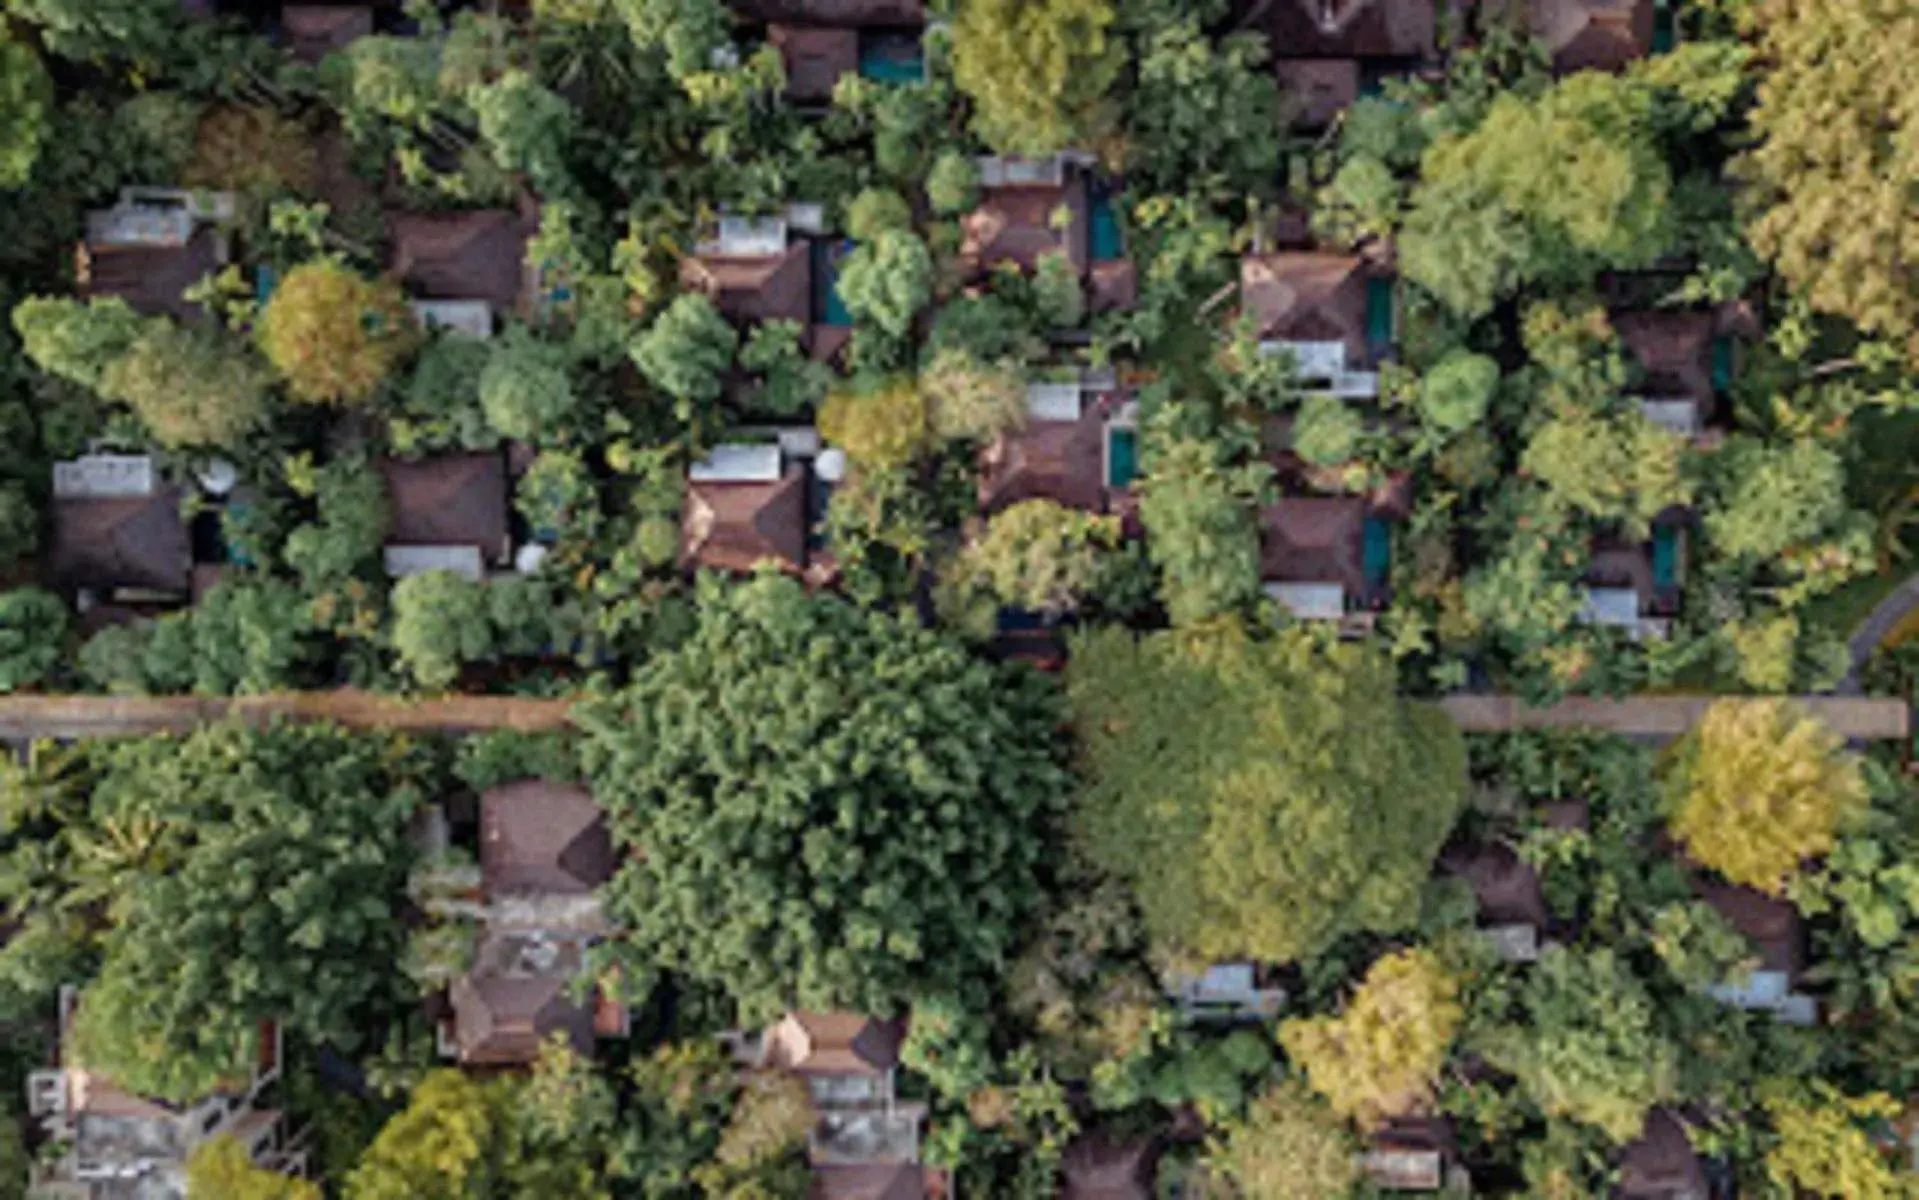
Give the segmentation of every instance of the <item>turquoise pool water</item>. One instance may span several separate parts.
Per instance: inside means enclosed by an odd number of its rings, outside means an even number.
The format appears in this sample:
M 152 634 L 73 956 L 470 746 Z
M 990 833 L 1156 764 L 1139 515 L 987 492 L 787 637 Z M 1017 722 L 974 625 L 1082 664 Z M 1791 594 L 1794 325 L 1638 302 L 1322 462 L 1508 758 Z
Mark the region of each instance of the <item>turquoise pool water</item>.
M 1114 428 L 1108 431 L 1108 470 L 1107 485 L 1115 488 L 1130 486 L 1137 474 L 1137 431 L 1129 428 Z

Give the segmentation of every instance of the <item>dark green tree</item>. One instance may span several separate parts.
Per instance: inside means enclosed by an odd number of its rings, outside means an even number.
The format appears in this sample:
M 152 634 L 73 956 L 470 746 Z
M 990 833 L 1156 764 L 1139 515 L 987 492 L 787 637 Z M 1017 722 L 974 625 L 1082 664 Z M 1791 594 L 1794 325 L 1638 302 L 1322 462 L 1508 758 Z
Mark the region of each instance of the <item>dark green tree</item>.
M 911 623 L 808 594 L 794 581 L 766 575 L 735 587 L 704 579 L 696 627 L 684 644 L 641 665 L 627 691 L 580 709 L 589 776 L 622 844 L 636 848 L 605 893 L 620 936 L 616 950 L 637 978 L 668 969 L 732 994 L 749 1022 L 794 1006 L 889 1013 L 929 990 L 971 994 L 1004 963 L 1021 923 L 1038 901 L 1047 825 L 1066 785 L 1054 745 L 1057 714 L 1042 680 L 1005 674 Z

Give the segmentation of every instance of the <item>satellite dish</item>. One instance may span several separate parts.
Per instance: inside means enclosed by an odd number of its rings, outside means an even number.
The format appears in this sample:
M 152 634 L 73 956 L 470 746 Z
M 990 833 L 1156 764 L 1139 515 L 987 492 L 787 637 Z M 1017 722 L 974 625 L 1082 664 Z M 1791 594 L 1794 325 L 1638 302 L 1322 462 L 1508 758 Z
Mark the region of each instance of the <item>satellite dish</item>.
M 240 479 L 237 467 L 229 461 L 222 458 L 213 458 L 197 471 L 197 479 L 205 491 L 214 496 L 224 496 L 231 492 Z

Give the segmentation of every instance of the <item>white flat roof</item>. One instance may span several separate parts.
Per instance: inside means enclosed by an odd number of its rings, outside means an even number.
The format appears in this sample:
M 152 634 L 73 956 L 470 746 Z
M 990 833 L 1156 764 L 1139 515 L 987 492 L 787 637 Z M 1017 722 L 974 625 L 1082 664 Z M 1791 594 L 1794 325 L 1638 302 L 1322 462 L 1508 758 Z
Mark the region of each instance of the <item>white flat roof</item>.
M 450 571 L 474 582 L 481 582 L 485 576 L 484 562 L 480 550 L 472 545 L 389 545 L 383 548 L 383 564 L 388 576 L 398 579 L 435 570 Z
M 782 476 L 783 458 L 779 445 L 729 443 L 714 446 L 706 459 L 689 467 L 689 478 L 696 482 L 774 482 Z
M 1082 402 L 1082 386 L 1079 381 L 1067 382 L 1033 382 L 1026 386 L 1026 406 L 1029 417 L 1036 420 L 1059 421 L 1076 421 L 1080 419 Z
M 1345 594 L 1343 585 L 1335 583 L 1268 582 L 1263 587 L 1263 592 L 1298 620 L 1338 620 L 1345 616 Z
M 493 316 L 488 302 L 481 300 L 411 300 L 409 306 L 416 319 L 423 327 L 444 329 L 482 339 L 493 337 Z
M 1579 618 L 1586 623 L 1604 626 L 1636 629 L 1640 624 L 1639 595 L 1633 588 L 1614 587 L 1587 587 Z
M 145 455 L 90 454 L 68 461 L 56 462 L 53 467 L 53 493 L 56 498 L 125 498 L 150 496 L 155 492 L 156 476 L 153 458 Z

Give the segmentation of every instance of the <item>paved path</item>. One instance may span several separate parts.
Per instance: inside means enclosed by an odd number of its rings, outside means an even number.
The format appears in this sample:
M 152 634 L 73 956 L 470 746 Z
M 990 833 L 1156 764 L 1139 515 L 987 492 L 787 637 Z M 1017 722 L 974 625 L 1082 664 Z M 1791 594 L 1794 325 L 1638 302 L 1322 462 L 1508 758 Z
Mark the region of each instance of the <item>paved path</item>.
M 1726 697 L 1715 695 L 1644 695 L 1617 700 L 1581 697 L 1568 699 L 1545 708 L 1532 708 L 1514 697 L 1490 694 L 1457 694 L 1441 700 L 1440 705 L 1467 733 L 1490 732 L 1521 728 L 1586 727 L 1631 736 L 1670 738 L 1688 732 L 1712 702 Z M 1909 735 L 1910 710 L 1902 700 L 1884 698 L 1804 696 L 1793 699 L 1849 740 L 1899 740 Z
M 455 696 L 413 700 L 348 689 L 229 698 L 0 695 L 0 739 L 79 738 L 182 731 L 229 717 L 260 723 L 276 718 L 332 721 L 351 728 L 457 733 L 503 728 L 531 731 L 558 730 L 569 725 L 570 700 L 483 696 Z M 1674 737 L 1687 732 L 1717 695 L 1655 695 L 1613 700 L 1576 697 L 1545 708 L 1532 708 L 1514 697 L 1496 694 L 1457 694 L 1440 701 L 1441 707 L 1467 732 L 1494 732 L 1515 728 L 1588 727 L 1632 736 Z M 1903 701 L 1883 698 L 1809 696 L 1797 700 L 1849 740 L 1901 739 L 1909 735 L 1909 708 Z
M 1919 609 L 1919 573 L 1902 583 L 1870 612 L 1848 639 L 1848 648 L 1851 664 L 1848 673 L 1837 687 L 1838 694 L 1851 696 L 1863 693 L 1861 673 L 1876 649 L 1908 615 Z
M 197 697 L 132 697 L 77 695 L 0 695 L 0 739 L 43 737 L 68 739 L 159 732 L 179 732 L 232 716 L 255 724 L 276 718 L 331 721 L 350 728 L 456 733 L 505 728 L 532 732 L 560 729 L 566 726 L 571 702 L 508 696 L 453 696 L 414 700 L 349 689 L 225 698 Z

